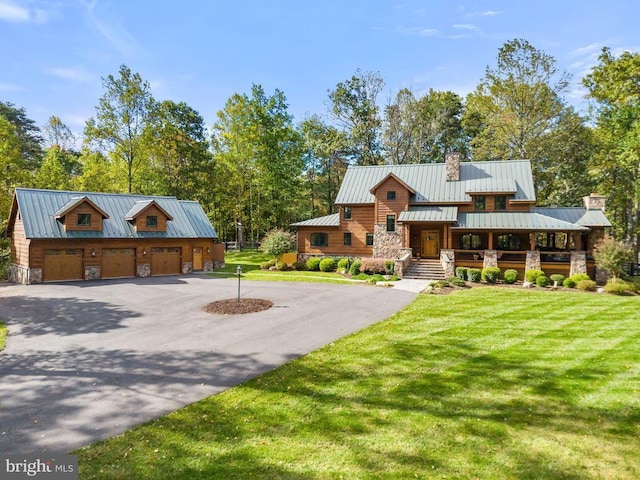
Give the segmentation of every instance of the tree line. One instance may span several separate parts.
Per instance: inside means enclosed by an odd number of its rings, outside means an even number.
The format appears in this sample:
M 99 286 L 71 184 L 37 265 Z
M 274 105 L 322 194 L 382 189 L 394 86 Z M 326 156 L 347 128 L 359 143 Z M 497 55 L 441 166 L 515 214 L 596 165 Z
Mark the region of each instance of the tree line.
M 250 92 L 231 95 L 208 128 L 198 111 L 185 103 L 154 99 L 148 83 L 124 64 L 116 74 L 102 78 L 103 93 L 79 140 L 56 115 L 40 129 L 23 108 L 0 101 L 0 231 L 5 229 L 13 189 L 18 186 L 89 191 L 166 195 L 199 200 L 223 239 L 233 240 L 238 222 L 244 226 L 246 240 L 259 240 L 267 231 L 306 218 L 334 213 L 333 201 L 348 166 L 443 162 L 446 154 L 457 150 L 465 161 L 528 159 L 532 161 L 538 205 L 580 206 L 581 197 L 593 191 L 609 196 L 607 214 L 614 224 L 614 234 L 633 245 L 637 259 L 640 200 L 640 54 L 628 52 L 615 56 L 607 47 L 602 50 L 597 63 L 582 81 L 592 105 L 587 115 L 580 114 L 566 102 L 571 77 L 559 68 L 555 59 L 522 39 L 513 39 L 500 47 L 494 66 L 488 66 L 476 89 L 464 98 L 451 91 L 416 92 L 404 87 L 383 105 L 380 99 L 385 83 L 379 73 L 359 71 L 327 91 L 328 110 L 294 122 L 283 91 L 265 92 L 262 86 L 254 83 Z

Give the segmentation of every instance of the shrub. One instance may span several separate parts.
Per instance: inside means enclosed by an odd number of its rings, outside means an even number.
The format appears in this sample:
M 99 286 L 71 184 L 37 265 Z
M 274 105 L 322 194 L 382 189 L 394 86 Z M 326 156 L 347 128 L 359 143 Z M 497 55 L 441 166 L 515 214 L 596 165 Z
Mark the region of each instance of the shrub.
M 481 278 L 488 283 L 495 284 L 499 278 L 501 273 L 500 268 L 496 267 L 484 267 L 481 272 Z
M 575 274 L 570 277 L 576 284 L 581 281 L 584 280 L 591 280 L 591 279 L 588 274 L 584 273 L 577 273 L 579 274 Z
M 585 279 L 577 282 L 576 285 L 577 288 L 583 291 L 595 291 L 596 289 L 596 282 L 591 280 L 587 280 Z
M 351 278 L 355 280 L 367 280 L 371 277 L 365 273 L 357 273 L 359 274 L 352 275 L 352 277 Z
M 279 258 L 282 254 L 291 252 L 296 250 L 297 240 L 295 233 L 289 232 L 276 228 L 267 233 L 261 244 L 262 251 L 268 254 Z
M 466 280 L 468 279 L 467 274 L 468 268 L 466 267 L 456 267 L 455 269 L 455 273 L 456 277 L 462 280 Z
M 334 271 L 336 267 L 336 263 L 334 259 L 329 257 L 325 258 L 320 262 L 319 267 L 321 271 L 325 272 L 329 272 Z
M 293 263 L 293 269 L 299 271 L 303 271 L 307 270 L 307 267 L 306 262 L 301 261 L 297 261 Z
M 367 281 L 368 283 L 375 284 L 378 282 L 382 282 L 386 280 L 385 279 L 381 274 L 375 274 L 371 276 L 367 279 Z
M 466 286 L 466 282 L 463 280 L 457 277 L 453 277 L 449 279 L 447 279 L 451 285 L 453 285 L 459 287 L 464 287 Z
M 384 264 L 385 270 L 385 274 L 390 275 L 392 275 L 394 273 L 395 269 L 395 261 L 391 260 L 385 260 Z
M 349 269 L 349 259 L 347 258 L 342 258 L 338 260 L 337 265 L 337 270 L 340 272 L 347 272 Z
M 377 259 L 363 259 L 361 263 L 360 270 L 363 272 L 370 274 L 386 274 L 385 263 L 383 260 Z
M 319 257 L 310 257 L 306 262 L 306 264 L 307 270 L 312 271 L 318 271 L 321 260 Z
M 540 276 L 537 276 L 535 281 L 537 286 L 540 287 L 546 287 L 549 283 L 549 279 L 547 276 L 543 275 L 538 275 Z
M 611 278 L 607 283 L 604 288 L 605 292 L 616 295 L 625 295 L 630 293 L 634 291 L 634 287 L 630 284 L 622 279 L 616 278 Z
M 549 277 L 552 282 L 554 282 L 555 285 L 556 281 L 558 285 L 562 285 L 565 279 L 564 275 L 560 274 L 554 274 Z
M 387 279 L 387 281 L 394 282 L 400 280 L 400 278 L 398 276 L 394 275 L 390 275 Z
M 430 286 L 434 288 L 442 288 L 447 287 L 449 286 L 449 282 L 445 280 L 440 280 L 436 281 L 430 282 L 429 286 Z
M 566 278 L 562 283 L 563 286 L 567 288 L 575 288 L 576 286 L 576 282 L 571 278 Z
M 281 262 L 277 261 L 275 266 L 276 268 L 276 270 L 283 271 L 284 271 L 288 270 L 288 266 L 285 262 Z
M 276 259 L 272 259 L 266 262 L 262 262 L 260 265 L 261 269 L 266 270 L 270 269 L 272 267 L 276 266 L 277 261 Z
M 542 270 L 534 269 L 530 269 L 525 272 L 525 279 L 526 281 L 531 283 L 535 283 L 538 276 L 544 275 L 544 273 Z
M 624 275 L 624 265 L 633 261 L 633 248 L 624 242 L 617 241 L 611 237 L 604 237 L 593 247 L 593 256 L 597 266 L 606 271 L 614 278 Z
M 514 269 L 508 269 L 504 271 L 503 279 L 504 277 L 504 282 L 508 284 L 513 284 L 517 281 L 518 277 L 518 271 Z
M 477 268 L 469 268 L 467 271 L 467 276 L 469 281 L 475 283 L 479 283 L 481 279 L 481 270 Z
M 361 272 L 361 262 L 359 261 L 354 261 L 351 265 L 349 271 L 349 272 L 352 276 L 356 276 L 360 274 Z

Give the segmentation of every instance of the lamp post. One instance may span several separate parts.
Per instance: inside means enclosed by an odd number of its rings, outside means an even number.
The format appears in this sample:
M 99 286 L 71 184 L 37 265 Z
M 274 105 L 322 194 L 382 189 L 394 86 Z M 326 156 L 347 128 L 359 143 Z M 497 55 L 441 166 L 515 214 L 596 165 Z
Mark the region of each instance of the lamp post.
M 238 265 L 237 268 L 238 282 L 238 286 L 237 301 L 239 304 L 240 300 L 240 280 L 242 272 L 242 268 L 241 265 Z

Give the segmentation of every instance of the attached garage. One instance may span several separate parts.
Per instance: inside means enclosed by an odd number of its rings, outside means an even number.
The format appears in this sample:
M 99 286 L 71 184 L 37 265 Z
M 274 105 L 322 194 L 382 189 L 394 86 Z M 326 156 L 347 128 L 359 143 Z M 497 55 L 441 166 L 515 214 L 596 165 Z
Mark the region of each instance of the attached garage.
M 83 249 L 44 249 L 43 281 L 79 280 L 83 279 Z
M 134 277 L 136 273 L 135 266 L 135 248 L 109 248 L 107 249 L 102 249 L 102 261 L 101 274 L 102 278 L 111 278 Z
M 151 264 L 151 275 L 164 275 L 181 274 L 181 247 L 152 247 Z

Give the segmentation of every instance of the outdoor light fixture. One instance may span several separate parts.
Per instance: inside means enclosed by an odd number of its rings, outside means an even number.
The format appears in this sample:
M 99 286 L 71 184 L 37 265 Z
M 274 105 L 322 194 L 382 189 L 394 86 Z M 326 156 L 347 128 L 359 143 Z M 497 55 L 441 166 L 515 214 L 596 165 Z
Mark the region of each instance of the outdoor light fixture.
M 91 254 L 92 257 L 95 257 L 96 256 L 96 252 L 95 249 L 92 249 Z
M 146 249 L 143 249 L 142 253 L 144 257 L 145 256 L 146 256 L 147 253 Z
M 208 246 L 206 251 L 208 255 L 210 252 L 210 247 L 209 248 Z
M 240 302 L 240 280 L 242 272 L 242 268 L 241 265 L 238 265 L 237 267 L 238 283 L 238 287 L 237 302 Z

